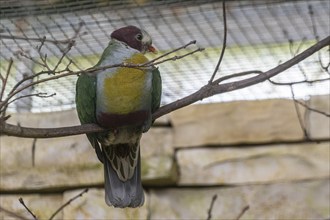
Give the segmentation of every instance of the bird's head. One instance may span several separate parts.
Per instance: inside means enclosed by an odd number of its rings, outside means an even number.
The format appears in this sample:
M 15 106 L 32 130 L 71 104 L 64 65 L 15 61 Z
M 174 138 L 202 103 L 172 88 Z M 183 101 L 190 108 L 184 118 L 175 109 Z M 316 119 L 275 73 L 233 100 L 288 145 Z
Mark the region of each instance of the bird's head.
M 149 34 L 145 31 L 134 26 L 127 26 L 116 30 L 111 34 L 111 38 L 115 39 L 119 41 L 123 42 L 129 46 L 141 52 L 141 53 L 152 52 L 156 52 L 156 50 L 152 45 L 152 40 Z

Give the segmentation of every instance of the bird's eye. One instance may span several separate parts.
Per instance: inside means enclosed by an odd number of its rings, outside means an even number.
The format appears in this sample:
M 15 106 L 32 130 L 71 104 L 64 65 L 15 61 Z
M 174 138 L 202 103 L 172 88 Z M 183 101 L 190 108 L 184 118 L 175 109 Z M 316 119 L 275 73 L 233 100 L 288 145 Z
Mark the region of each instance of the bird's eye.
M 142 40 L 142 34 L 137 34 L 136 37 L 137 40 L 140 41 Z

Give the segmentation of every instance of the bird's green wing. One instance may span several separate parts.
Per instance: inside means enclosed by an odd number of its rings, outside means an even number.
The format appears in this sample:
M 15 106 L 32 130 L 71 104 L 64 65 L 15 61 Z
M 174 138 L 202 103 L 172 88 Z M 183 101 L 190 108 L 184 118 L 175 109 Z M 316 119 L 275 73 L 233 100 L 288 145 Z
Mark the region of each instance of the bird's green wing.
M 78 78 L 76 85 L 76 107 L 79 119 L 82 124 L 97 123 L 96 116 L 96 77 L 85 74 L 81 74 Z M 95 149 L 99 160 L 103 161 L 103 157 L 101 151 L 100 153 L 100 148 L 99 144 L 97 140 L 97 134 L 91 133 L 90 134 L 86 134 L 91 144 Z
M 162 87 L 162 83 L 160 73 L 157 67 L 152 70 L 153 79 L 152 77 L 152 107 L 151 109 L 153 114 L 160 106 L 161 99 Z

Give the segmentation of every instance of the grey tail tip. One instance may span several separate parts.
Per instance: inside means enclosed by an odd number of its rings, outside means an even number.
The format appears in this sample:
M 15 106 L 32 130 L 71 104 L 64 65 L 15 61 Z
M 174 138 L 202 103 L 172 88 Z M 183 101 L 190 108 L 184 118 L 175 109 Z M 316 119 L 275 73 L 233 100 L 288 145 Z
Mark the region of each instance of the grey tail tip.
M 116 172 L 112 167 L 110 162 L 105 158 L 104 168 L 105 180 L 105 200 L 108 206 L 113 206 L 119 208 L 136 208 L 142 206 L 144 203 L 145 197 L 144 199 L 144 194 L 141 182 L 141 160 L 139 155 L 137 164 L 132 178 L 124 182 L 119 179 Z

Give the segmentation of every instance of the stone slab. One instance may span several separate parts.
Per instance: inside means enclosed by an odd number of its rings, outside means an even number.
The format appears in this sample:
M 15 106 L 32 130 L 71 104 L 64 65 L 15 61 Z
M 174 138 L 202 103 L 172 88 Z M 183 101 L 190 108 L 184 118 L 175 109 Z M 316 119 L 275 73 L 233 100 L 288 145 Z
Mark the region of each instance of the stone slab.
M 176 182 L 177 178 L 177 167 L 174 159 L 173 136 L 171 128 L 152 128 L 146 133 L 142 136 L 141 143 L 142 165 L 141 174 L 142 172 L 142 180 L 144 184 L 149 185 L 163 185 L 172 184 Z
M 330 142 L 321 142 L 323 143 L 295 144 L 288 144 L 252 147 L 236 148 L 214 148 L 216 147 L 192 149 L 189 148 L 178 150 L 176 155 L 179 167 L 180 177 L 179 184 L 184 185 L 208 185 L 231 184 L 240 184 L 268 182 L 276 182 L 286 180 L 299 180 L 326 177 L 330 177 Z
M 329 199 L 330 193 L 330 186 L 329 179 L 321 179 L 319 180 L 281 183 L 260 185 L 250 185 L 234 187 L 190 188 L 164 189 L 150 190 L 150 219 L 192 219 L 207 219 L 209 207 L 213 196 L 218 195 L 212 210 L 212 219 L 236 219 L 239 215 L 245 206 L 249 205 L 249 208 L 240 219 L 290 219 L 294 220 L 309 219 L 325 219 L 330 217 L 330 203 Z
M 174 129 L 174 146 L 179 147 L 200 146 L 204 145 L 225 144 L 256 143 L 294 141 L 303 139 L 303 134 L 295 110 L 292 100 L 275 99 L 273 100 L 249 101 L 244 101 L 224 103 L 218 103 L 198 105 L 192 105 L 175 111 L 170 114 L 171 122 Z M 301 108 L 302 115 L 306 109 Z
M 85 135 L 78 135 L 69 137 L 46 139 L 38 139 L 36 143 L 35 158 L 35 165 L 32 167 L 32 146 L 33 140 L 13 137 L 1 137 L 0 144 L 0 190 L 8 191 L 23 190 L 48 190 L 85 185 L 103 185 L 103 167 L 97 158 L 93 148 L 90 145 Z M 174 151 L 172 147 L 172 134 L 170 128 L 153 128 L 141 139 L 142 165 L 142 179 L 145 184 L 169 184 L 176 181 L 176 167 L 174 161 Z
M 312 139 L 330 139 L 330 118 L 316 112 L 308 110 L 309 118 L 309 133 Z M 314 109 L 316 109 L 324 112 L 328 114 L 330 114 L 330 95 L 326 95 L 322 96 L 312 96 L 309 102 L 309 106 Z
M 35 160 L 35 165 L 32 167 L 32 140 L 12 137 L 1 137 L 0 162 L 1 167 L 0 172 L 1 178 L 0 185 L 0 189 L 5 191 L 9 190 L 13 191 L 18 190 L 33 190 L 57 188 L 89 184 L 97 184 L 103 181 L 102 165 L 98 160 L 92 147 L 88 144 L 88 140 L 83 135 L 77 136 L 49 139 L 40 139 L 36 141 Z

